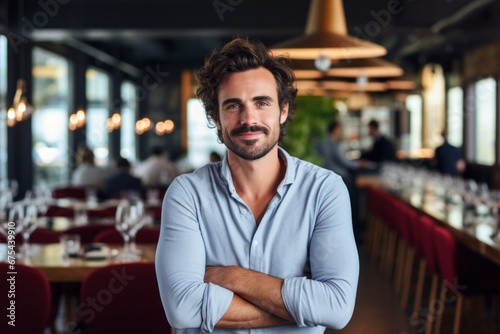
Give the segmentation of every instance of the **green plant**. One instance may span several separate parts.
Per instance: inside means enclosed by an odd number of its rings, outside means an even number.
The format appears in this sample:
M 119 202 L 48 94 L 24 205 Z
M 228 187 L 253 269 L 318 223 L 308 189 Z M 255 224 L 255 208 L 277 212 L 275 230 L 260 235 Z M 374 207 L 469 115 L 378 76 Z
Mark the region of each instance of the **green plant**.
M 286 136 L 281 146 L 290 154 L 296 157 L 319 165 L 323 165 L 323 159 L 316 151 L 314 147 L 318 140 L 323 140 L 326 136 L 327 128 L 328 124 L 337 118 L 338 112 L 333 105 L 334 101 L 332 97 L 320 96 L 298 96 L 296 113 L 294 119 L 287 125 Z

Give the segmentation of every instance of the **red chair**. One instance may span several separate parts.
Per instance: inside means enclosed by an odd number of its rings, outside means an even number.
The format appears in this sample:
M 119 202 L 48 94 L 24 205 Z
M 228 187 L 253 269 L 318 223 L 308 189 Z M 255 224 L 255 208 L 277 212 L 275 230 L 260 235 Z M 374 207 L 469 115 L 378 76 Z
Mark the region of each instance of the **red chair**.
M 44 216 L 51 217 L 66 217 L 73 218 L 75 214 L 74 210 L 73 208 L 56 206 L 57 205 L 50 205 L 47 210 L 47 211 Z
M 4 295 L 0 299 L 1 308 L 4 315 L 0 324 L 0 332 L 14 334 L 43 334 L 45 329 L 49 324 L 49 317 L 51 309 L 51 292 L 48 280 L 44 273 L 38 269 L 18 263 L 15 264 L 15 270 L 10 269 L 9 264 L 4 262 L 0 266 L 1 277 L 0 282 L 0 289 Z M 11 321 L 9 308 L 12 301 L 15 301 L 15 326 L 11 326 L 7 323 Z M 15 296 L 9 297 L 9 291 L 15 289 Z M 14 285 L 7 279 L 14 277 L 15 281 Z M 8 273 L 13 271 L 17 272 L 14 276 Z
M 31 235 L 29 239 L 29 243 L 47 244 L 54 243 L 58 243 L 60 238 L 59 233 L 51 231 L 52 230 L 36 229 Z M 22 236 L 20 232 L 15 239 L 17 244 L 21 244 L 24 242 L 24 238 Z M 6 243 L 6 237 L 2 234 L 0 237 L 0 243 Z
M 80 299 L 84 303 L 80 305 L 79 320 L 87 334 L 130 333 L 167 334 L 171 332 L 171 328 L 167 320 L 160 298 L 155 271 L 155 265 L 151 263 L 123 263 L 98 268 L 88 273 L 83 280 Z M 86 300 L 95 300 L 95 305 L 84 304 Z M 100 307 L 97 312 L 95 306 Z
M 110 217 L 114 218 L 116 213 L 117 207 L 115 206 L 111 206 L 101 209 L 95 209 L 89 210 L 88 209 L 87 214 L 89 218 L 110 218 Z
M 437 264 L 440 277 L 442 281 L 439 300 L 442 304 L 442 310 L 431 309 L 437 314 L 434 333 L 441 333 L 441 325 L 445 309 L 451 298 L 446 296 L 448 290 L 456 296 L 455 314 L 452 327 L 454 334 L 458 334 L 461 327 L 461 321 L 463 301 L 463 296 L 476 295 L 490 296 L 500 294 L 500 267 L 491 262 L 485 258 L 464 248 L 459 247 L 455 238 L 450 230 L 437 224 L 434 229 L 433 238 L 434 248 L 436 252 Z M 498 333 L 498 329 L 494 333 Z
M 87 224 L 89 225 L 78 226 L 74 226 L 67 229 L 60 234 L 75 234 L 80 235 L 80 239 L 82 243 L 91 243 L 97 234 L 105 230 L 109 229 L 113 229 L 115 228 L 113 224 Z
M 87 189 L 82 187 L 67 186 L 65 187 L 60 187 L 53 189 L 52 193 L 52 197 L 56 199 L 65 198 L 85 199 L 86 195 Z
M 141 244 L 157 244 L 159 238 L 160 230 L 159 228 L 150 228 L 144 227 L 137 232 L 136 239 L 136 243 Z M 120 234 L 116 229 L 110 229 L 101 232 L 94 237 L 93 242 L 113 244 L 119 244 L 123 243 L 123 238 Z
M 420 215 L 416 224 L 414 224 L 414 234 L 416 238 L 416 252 L 419 257 L 419 263 L 413 310 L 413 315 L 417 317 L 420 313 L 427 272 L 431 277 L 431 284 L 429 301 L 435 300 L 436 298 L 438 283 L 439 279 L 438 275 L 436 253 L 434 249 L 433 238 L 434 229 L 437 224 L 433 219 L 425 215 Z M 432 330 L 432 325 L 433 319 L 428 318 L 426 322 L 427 329 L 426 333 L 430 334 Z

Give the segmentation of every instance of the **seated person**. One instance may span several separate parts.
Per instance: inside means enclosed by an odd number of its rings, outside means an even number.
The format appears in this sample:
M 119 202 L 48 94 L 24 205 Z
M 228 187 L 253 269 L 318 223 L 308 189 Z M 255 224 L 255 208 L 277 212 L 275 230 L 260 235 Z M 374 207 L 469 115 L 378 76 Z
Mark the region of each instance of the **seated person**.
M 146 159 L 134 169 L 134 174 L 141 179 L 144 186 L 151 187 L 155 187 L 168 185 L 179 173 L 176 167 L 162 151 L 161 147 L 154 147 L 151 152 L 150 156 Z
M 136 177 L 131 174 L 131 166 L 128 160 L 120 156 L 116 161 L 116 171 L 109 176 L 106 181 L 105 186 L 104 192 L 104 196 L 108 198 L 112 198 L 121 197 L 133 194 L 140 196 L 143 189 L 141 179 Z
M 71 185 L 77 187 L 102 189 L 104 185 L 105 178 L 106 176 L 105 171 L 95 165 L 95 158 L 93 153 L 91 149 L 86 146 L 81 146 L 78 150 L 76 156 L 77 168 L 73 171 Z

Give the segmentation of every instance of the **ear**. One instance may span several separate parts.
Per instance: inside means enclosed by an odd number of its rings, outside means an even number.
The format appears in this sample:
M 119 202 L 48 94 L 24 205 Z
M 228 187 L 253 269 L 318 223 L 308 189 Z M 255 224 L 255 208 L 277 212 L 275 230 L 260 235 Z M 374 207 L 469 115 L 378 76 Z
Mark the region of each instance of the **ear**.
M 280 120 L 280 124 L 283 124 L 286 120 L 288 116 L 288 113 L 289 105 L 287 102 L 281 109 Z

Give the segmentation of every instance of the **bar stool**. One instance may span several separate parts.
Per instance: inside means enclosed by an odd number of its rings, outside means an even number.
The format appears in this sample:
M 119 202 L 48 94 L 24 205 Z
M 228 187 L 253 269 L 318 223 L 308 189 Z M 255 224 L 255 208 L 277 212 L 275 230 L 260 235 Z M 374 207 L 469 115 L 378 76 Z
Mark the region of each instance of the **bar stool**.
M 459 334 L 462 314 L 463 296 L 480 295 L 500 295 L 500 267 L 486 259 L 466 249 L 459 248 L 456 240 L 452 233 L 449 229 L 436 225 L 434 229 L 433 240 L 439 274 L 442 281 L 439 301 L 442 303 L 442 310 L 435 310 L 433 305 L 431 310 L 436 316 L 436 320 L 434 332 L 440 334 L 444 311 L 447 305 L 446 293 L 450 291 L 456 298 L 455 312 L 452 326 L 453 334 Z

